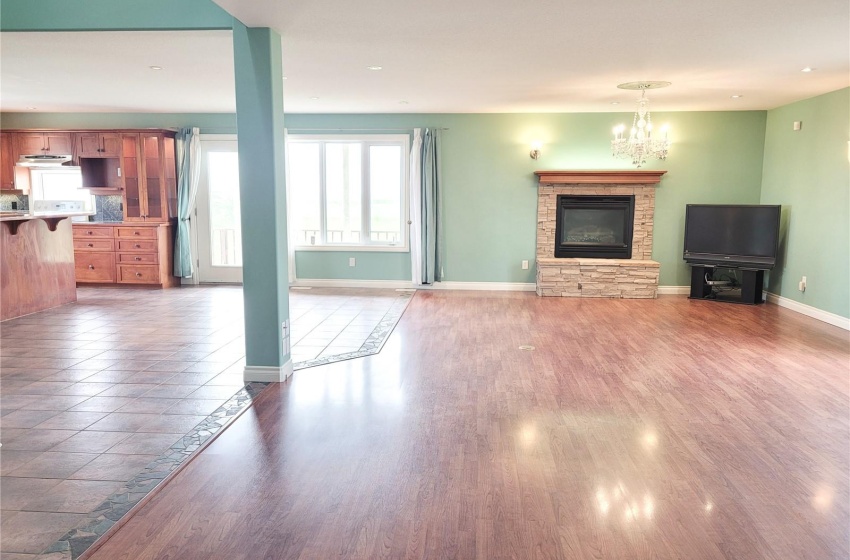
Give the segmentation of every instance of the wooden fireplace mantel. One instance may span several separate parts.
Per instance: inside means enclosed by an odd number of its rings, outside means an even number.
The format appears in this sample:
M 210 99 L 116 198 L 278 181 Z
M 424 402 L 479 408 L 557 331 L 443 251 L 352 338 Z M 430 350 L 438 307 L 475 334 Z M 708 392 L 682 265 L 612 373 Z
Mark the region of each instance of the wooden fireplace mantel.
M 651 170 L 552 170 L 550 171 L 534 171 L 539 179 L 539 184 L 655 184 L 659 183 L 666 170 L 659 171 Z

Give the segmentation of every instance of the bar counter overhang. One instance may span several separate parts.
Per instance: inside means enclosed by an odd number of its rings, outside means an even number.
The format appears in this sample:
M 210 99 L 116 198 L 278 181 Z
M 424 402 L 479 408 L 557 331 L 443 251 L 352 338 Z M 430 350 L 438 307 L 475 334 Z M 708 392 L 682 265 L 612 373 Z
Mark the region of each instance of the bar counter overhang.
M 0 212 L 0 320 L 4 321 L 76 301 L 75 268 L 71 217 L 90 215 L 86 213 L 27 214 L 16 212 Z

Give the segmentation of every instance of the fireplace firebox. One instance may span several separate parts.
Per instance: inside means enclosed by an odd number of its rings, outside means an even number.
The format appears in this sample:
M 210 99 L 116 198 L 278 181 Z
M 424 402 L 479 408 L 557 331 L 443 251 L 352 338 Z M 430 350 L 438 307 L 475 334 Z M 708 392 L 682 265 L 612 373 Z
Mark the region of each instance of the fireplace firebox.
M 557 206 L 554 257 L 559 258 L 598 258 L 631 259 L 635 199 L 634 195 L 622 196 L 559 195 L 557 199 Z

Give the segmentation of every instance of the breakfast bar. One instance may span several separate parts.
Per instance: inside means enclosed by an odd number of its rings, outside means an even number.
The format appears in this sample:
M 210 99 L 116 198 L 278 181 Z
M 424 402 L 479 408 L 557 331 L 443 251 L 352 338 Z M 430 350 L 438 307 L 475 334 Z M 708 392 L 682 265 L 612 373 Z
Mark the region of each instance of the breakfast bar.
M 33 313 L 76 301 L 75 265 L 71 216 L 89 215 L 84 213 L 48 213 L 0 212 L 0 320 L 5 320 Z

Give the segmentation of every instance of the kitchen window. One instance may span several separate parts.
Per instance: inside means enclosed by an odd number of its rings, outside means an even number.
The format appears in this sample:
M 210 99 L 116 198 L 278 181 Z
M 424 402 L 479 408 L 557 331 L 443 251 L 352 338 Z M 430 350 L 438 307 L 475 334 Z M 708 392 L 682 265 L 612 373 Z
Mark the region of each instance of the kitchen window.
M 288 160 L 287 164 L 291 227 L 295 247 L 299 249 L 401 251 L 408 251 L 407 198 L 409 139 L 408 135 L 333 135 L 315 136 L 289 135 L 287 140 Z

